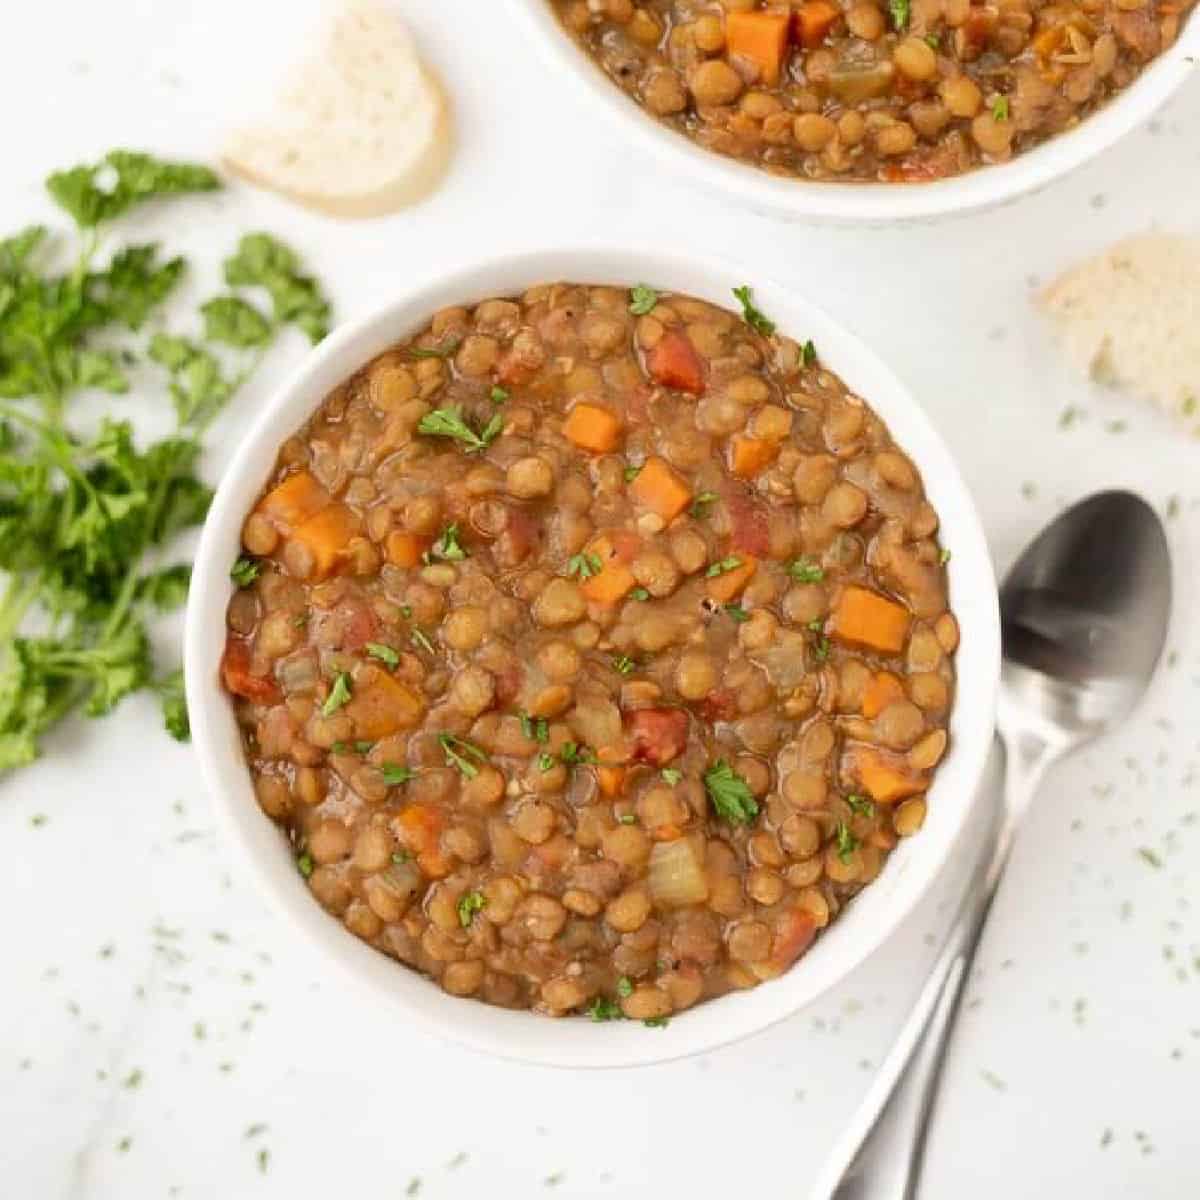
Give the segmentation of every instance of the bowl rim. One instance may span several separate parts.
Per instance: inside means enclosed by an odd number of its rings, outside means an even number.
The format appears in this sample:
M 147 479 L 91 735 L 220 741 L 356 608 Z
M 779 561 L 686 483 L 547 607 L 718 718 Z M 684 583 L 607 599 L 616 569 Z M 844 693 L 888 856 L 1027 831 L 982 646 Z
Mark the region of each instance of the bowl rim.
M 1161 53 L 1128 88 L 1081 122 L 1003 164 L 985 167 L 945 180 L 906 184 L 817 182 L 776 177 L 757 167 L 705 149 L 653 118 L 626 96 L 562 27 L 548 0 L 508 0 L 510 9 L 529 34 L 544 62 L 567 78 L 582 100 L 604 112 L 614 136 L 634 135 L 646 154 L 667 162 L 677 173 L 698 177 L 709 190 L 725 194 L 756 211 L 778 217 L 853 224 L 891 224 L 961 215 L 1001 205 L 1043 188 L 1100 154 L 1164 105 L 1194 70 L 1194 60 L 1200 53 L 1200 17 L 1193 13 L 1171 47 Z
M 955 846 L 976 800 L 991 745 L 1000 674 L 1000 631 L 996 583 L 979 516 L 949 452 L 924 412 L 899 380 L 859 338 L 808 301 L 762 276 L 755 285 L 756 302 L 784 328 L 813 338 L 825 361 L 886 420 L 897 442 L 912 456 L 955 551 L 948 567 L 955 610 L 964 636 L 956 658 L 958 684 L 951 720 L 952 747 L 931 788 L 930 816 L 920 836 L 899 846 L 881 876 L 860 894 L 797 967 L 761 987 L 711 1000 L 651 1032 L 632 1022 L 613 1023 L 601 1031 L 585 1020 L 557 1021 L 454 997 L 355 938 L 316 904 L 296 870 L 285 840 L 256 804 L 230 705 L 219 683 L 217 666 L 225 639 L 225 608 L 233 589 L 228 568 L 240 551 L 241 524 L 273 468 L 279 445 L 316 410 L 329 391 L 389 345 L 417 330 L 440 307 L 519 293 L 532 284 L 558 279 L 629 286 L 650 278 L 664 287 L 726 305 L 744 269 L 708 256 L 623 245 L 588 244 L 518 251 L 439 270 L 404 285 L 397 296 L 335 330 L 278 387 L 245 434 L 220 482 L 197 549 L 185 625 L 185 679 L 193 742 L 221 827 L 240 851 L 250 875 L 280 915 L 339 977 L 353 981 L 413 1028 L 485 1053 L 539 1065 L 575 1068 L 643 1065 L 700 1053 L 760 1032 L 813 1002 L 874 954 L 926 894 Z

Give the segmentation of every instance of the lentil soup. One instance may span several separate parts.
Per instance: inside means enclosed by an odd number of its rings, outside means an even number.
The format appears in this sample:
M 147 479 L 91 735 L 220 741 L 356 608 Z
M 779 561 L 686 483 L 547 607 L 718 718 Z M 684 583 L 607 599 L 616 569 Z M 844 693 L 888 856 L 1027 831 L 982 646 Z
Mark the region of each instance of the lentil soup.
M 881 868 L 897 841 L 920 830 L 932 776 L 946 750 L 958 635 L 933 511 L 915 467 L 865 402 L 822 366 L 815 346 L 781 334 L 741 288 L 742 315 L 664 291 L 555 284 L 438 313 L 417 336 L 385 352 L 337 389 L 281 451 L 269 484 L 245 522 L 220 673 L 232 697 L 260 807 L 286 831 L 313 896 L 354 934 L 457 994 L 519 1009 L 660 1021 L 698 1002 L 781 975 Z
M 650 114 L 709 150 L 755 164 L 777 175 L 848 182 L 920 182 L 955 176 L 982 164 L 999 163 L 1070 127 L 1136 80 L 1143 68 L 1174 42 L 1195 0 L 994 0 L 791 0 L 549 0 L 566 28 L 614 82 Z

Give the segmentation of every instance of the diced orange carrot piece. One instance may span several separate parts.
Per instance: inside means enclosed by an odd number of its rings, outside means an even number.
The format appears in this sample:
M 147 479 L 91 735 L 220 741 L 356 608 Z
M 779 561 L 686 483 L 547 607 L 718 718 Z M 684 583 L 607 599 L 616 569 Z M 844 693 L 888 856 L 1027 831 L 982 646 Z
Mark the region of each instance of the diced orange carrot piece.
M 848 585 L 838 596 L 832 611 L 829 632 L 832 637 L 844 643 L 864 647 L 888 654 L 897 654 L 903 649 L 911 622 L 911 616 L 902 605 L 866 588 Z
M 405 683 L 384 671 L 372 669 L 368 672 L 361 672 L 362 683 L 355 679 L 352 690 L 352 698 L 339 710 L 353 720 L 356 737 L 373 741 L 416 726 L 424 714 L 425 706 L 420 696 Z
M 832 26 L 841 15 L 841 9 L 829 0 L 806 0 L 795 13 L 795 31 L 797 39 L 807 49 L 814 49 L 821 45 Z
M 707 579 L 706 589 L 711 599 L 722 604 L 731 602 L 741 593 L 754 575 L 757 568 L 757 561 L 753 556 L 742 555 L 740 564 L 732 569 Z
M 621 428 L 620 420 L 608 409 L 581 401 L 573 407 L 563 426 L 563 435 L 578 447 L 596 453 L 606 453 L 612 451 L 618 444 Z
M 726 18 L 726 45 L 728 54 L 741 56 L 757 65 L 761 81 L 772 85 L 779 81 L 789 36 L 790 15 L 786 12 L 730 12 Z
M 662 458 L 650 457 L 630 485 L 630 493 L 639 504 L 660 516 L 668 524 L 683 511 L 691 501 L 692 493 L 686 482 Z
M 801 908 L 794 908 L 779 920 L 768 959 L 754 970 L 762 978 L 772 978 L 782 974 L 810 947 L 816 936 L 816 923 L 811 914 Z
M 903 761 L 866 747 L 858 747 L 848 753 L 851 773 L 870 797 L 878 803 L 889 804 L 926 791 L 929 785 L 928 778 L 921 774 L 911 771 Z
M 346 553 L 350 540 L 360 532 L 360 521 L 349 509 L 340 504 L 330 504 L 293 529 L 291 533 L 291 538 L 304 544 L 313 556 L 313 579 L 323 579 L 334 573 L 341 559 Z
M 863 716 L 869 719 L 873 719 L 893 702 L 904 698 L 905 694 L 903 686 L 898 677 L 889 672 L 879 672 L 871 680 L 864 691 L 861 708 Z
M 581 590 L 586 598 L 597 603 L 608 605 L 617 603 L 635 586 L 636 580 L 628 564 L 632 561 L 640 547 L 640 539 L 629 531 L 615 530 L 599 534 L 585 547 L 584 555 L 599 560 L 601 567 L 599 572 L 583 580 Z
M 444 822 L 440 811 L 428 805 L 411 804 L 406 806 L 394 820 L 393 829 L 398 839 L 405 848 L 415 855 L 418 866 L 424 875 L 430 878 L 444 878 L 452 869 L 452 861 L 440 850 L 439 841 Z
M 618 766 L 601 765 L 596 767 L 597 781 L 601 792 L 604 796 L 612 798 L 620 795 L 624 786 L 626 771 L 624 767 Z
M 652 379 L 658 384 L 698 396 L 703 395 L 705 388 L 704 372 L 702 360 L 687 336 L 678 330 L 668 329 L 647 354 L 647 368 Z
M 289 529 L 298 526 L 331 503 L 329 495 L 309 472 L 301 470 L 287 477 L 260 501 L 257 511 Z
M 432 545 L 433 539 L 427 536 L 398 531 L 389 533 L 385 543 L 386 556 L 389 562 L 396 566 L 407 568 L 420 566 L 424 555 Z
M 741 478 L 753 478 L 773 462 L 779 453 L 780 447 L 778 442 L 738 434 L 731 439 L 730 468 L 732 474 Z

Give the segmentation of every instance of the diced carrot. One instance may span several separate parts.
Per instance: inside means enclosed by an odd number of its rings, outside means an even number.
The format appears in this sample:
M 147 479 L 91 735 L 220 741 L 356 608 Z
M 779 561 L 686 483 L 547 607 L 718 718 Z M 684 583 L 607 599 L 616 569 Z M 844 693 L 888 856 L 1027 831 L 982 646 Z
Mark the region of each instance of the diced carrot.
M 765 964 L 765 974 L 762 970 L 755 972 L 764 978 L 774 977 L 789 969 L 802 954 L 811 946 L 816 936 L 816 924 L 811 914 L 804 909 L 793 908 L 778 920 L 770 954 Z
M 248 642 L 230 635 L 221 662 L 221 675 L 226 691 L 259 704 L 278 703 L 281 698 L 280 690 L 272 677 L 252 674 L 250 669 L 251 657 Z
M 741 478 L 753 478 L 773 462 L 779 453 L 780 447 L 778 442 L 737 434 L 731 440 L 730 469 L 732 474 Z
M 741 484 L 728 481 L 721 487 L 721 497 L 729 515 L 731 546 L 733 550 L 765 558 L 770 553 L 770 529 L 766 507 Z
M 795 36 L 805 49 L 815 49 L 821 45 L 833 25 L 841 15 L 841 9 L 829 0 L 805 0 L 795 13 Z
M 608 409 L 581 401 L 573 407 L 563 426 L 563 435 L 578 447 L 596 453 L 606 453 L 612 451 L 618 443 L 621 427 L 619 419 Z
M 686 482 L 661 458 L 650 457 L 629 487 L 630 493 L 639 504 L 657 514 L 668 523 L 680 514 L 692 500 L 692 493 Z
M 331 503 L 329 495 L 309 472 L 301 470 L 287 477 L 259 502 L 258 511 L 263 515 L 290 529 L 298 526 Z
M 398 531 L 389 533 L 385 543 L 386 558 L 389 562 L 397 567 L 412 568 L 421 565 L 422 558 L 432 545 L 433 539 L 427 536 Z
M 898 677 L 889 672 L 879 672 L 872 679 L 864 691 L 861 708 L 862 716 L 872 720 L 889 705 L 893 702 L 904 698 L 905 694 L 903 686 Z
M 831 616 L 829 635 L 844 643 L 864 647 L 888 654 L 897 654 L 903 649 L 912 619 L 903 606 L 871 590 L 857 586 L 848 586 L 843 589 L 837 598 Z
M 741 593 L 757 570 L 757 561 L 753 556 L 743 555 L 739 565 L 707 580 L 706 589 L 711 599 L 722 604 L 731 602 Z
M 848 752 L 850 773 L 873 800 L 882 804 L 889 804 L 926 791 L 930 784 L 924 775 L 911 771 L 902 759 L 896 759 L 877 750 L 865 747 L 858 747 Z
M 612 798 L 620 795 L 624 786 L 626 772 L 624 767 L 616 766 L 601 765 L 596 767 L 596 775 L 600 791 L 604 796 Z
M 346 553 L 350 540 L 360 532 L 360 521 L 348 508 L 340 504 L 330 504 L 292 530 L 291 538 L 306 545 L 313 557 L 313 579 L 323 579 L 334 573 L 339 561 Z
M 443 817 L 441 811 L 427 804 L 411 803 L 405 806 L 396 817 L 394 822 L 396 835 L 407 850 L 416 853 L 436 849 L 443 825 Z
M 636 580 L 629 565 L 640 547 L 640 539 L 630 532 L 617 530 L 599 534 L 585 548 L 584 554 L 599 560 L 601 567 L 599 572 L 583 580 L 581 590 L 587 599 L 600 604 L 611 605 L 617 603 L 635 586 Z
M 754 63 L 758 68 L 761 81 L 767 84 L 775 84 L 779 80 L 789 35 L 790 15 L 786 12 L 730 12 L 726 19 L 726 46 L 729 54 L 738 55 Z
M 372 669 L 361 673 L 362 682 L 355 680 L 351 699 L 340 710 L 353 720 L 356 737 L 366 740 L 376 740 L 417 725 L 424 713 L 424 704 L 420 696 L 405 683 L 384 671 Z
M 683 831 L 678 825 L 672 824 L 665 824 L 656 827 L 650 831 L 651 840 L 662 842 L 668 842 L 675 841 L 683 836 Z
M 667 330 L 647 355 L 647 368 L 652 379 L 661 385 L 698 396 L 703 395 L 705 388 L 703 363 L 693 345 L 686 335 L 677 330 Z

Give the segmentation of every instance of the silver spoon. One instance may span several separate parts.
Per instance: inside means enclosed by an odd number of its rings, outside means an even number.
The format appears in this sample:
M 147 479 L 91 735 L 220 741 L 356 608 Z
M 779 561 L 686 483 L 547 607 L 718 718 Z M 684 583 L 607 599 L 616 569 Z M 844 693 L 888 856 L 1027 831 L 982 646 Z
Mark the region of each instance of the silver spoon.
M 810 1200 L 915 1200 L 929 1125 L 948 1040 L 986 919 L 1011 850 L 1015 833 L 1047 769 L 1063 756 L 1111 730 L 1132 710 L 1147 688 L 1162 652 L 1170 613 L 1172 585 L 1170 555 L 1161 521 L 1146 503 L 1131 493 L 1111 490 L 1082 501 L 1058 517 L 1023 553 L 1000 589 L 1004 665 L 996 724 L 1006 751 L 1006 777 L 1002 809 L 985 864 L 972 881 L 944 949 L 912 1013 L 851 1124 L 831 1156 Z

